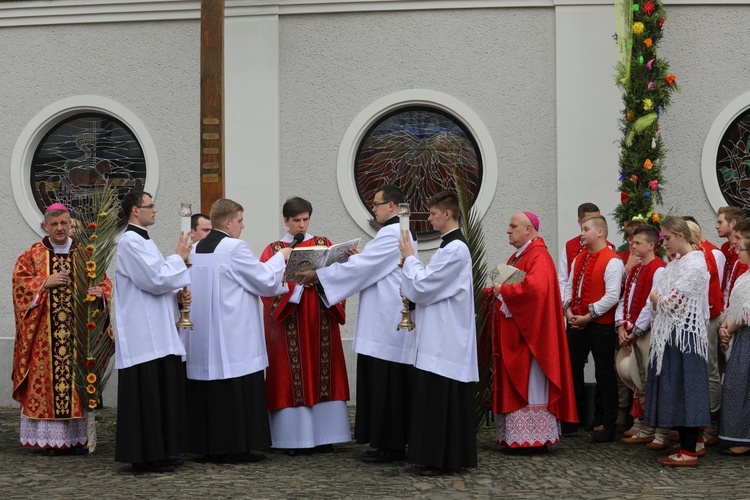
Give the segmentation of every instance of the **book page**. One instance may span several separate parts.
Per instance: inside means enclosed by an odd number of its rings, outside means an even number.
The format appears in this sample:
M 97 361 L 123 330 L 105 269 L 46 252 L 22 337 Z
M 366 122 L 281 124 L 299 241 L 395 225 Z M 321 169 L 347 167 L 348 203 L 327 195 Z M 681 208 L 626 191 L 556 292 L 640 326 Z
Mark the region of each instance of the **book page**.
M 345 253 L 352 249 L 357 248 L 362 240 L 360 237 L 352 240 L 331 246 L 328 250 L 328 254 L 325 266 L 331 265 L 333 263 L 343 263 L 349 258 Z
M 315 246 L 311 247 L 305 247 L 293 249 L 288 260 L 286 265 L 285 282 L 296 282 L 300 279 L 296 275 L 297 272 L 317 269 L 325 264 L 328 247 L 322 246 Z

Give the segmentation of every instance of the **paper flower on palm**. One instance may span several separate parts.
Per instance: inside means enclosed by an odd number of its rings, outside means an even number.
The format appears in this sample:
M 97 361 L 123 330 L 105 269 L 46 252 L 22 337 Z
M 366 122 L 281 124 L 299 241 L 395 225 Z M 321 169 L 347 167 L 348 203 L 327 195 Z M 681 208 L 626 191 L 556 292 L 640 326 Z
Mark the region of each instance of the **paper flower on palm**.
M 643 109 L 646 111 L 650 111 L 652 108 L 653 110 L 653 103 L 652 99 L 648 98 L 644 99 L 643 100 Z
M 643 23 L 641 22 L 635 22 L 632 27 L 632 32 L 637 35 L 642 34 L 645 28 Z
M 657 190 L 659 189 L 658 180 L 651 180 L 649 183 L 650 189 L 653 190 Z
M 646 38 L 643 43 L 647 48 L 651 48 L 653 44 L 653 40 L 650 38 Z
M 654 2 L 650 1 L 648 1 L 644 3 L 642 8 L 642 12 L 649 16 L 651 16 L 655 10 L 655 6 Z
M 655 60 L 656 59 L 650 59 L 646 64 L 647 68 L 650 70 L 654 69 L 653 68 L 653 64 Z
M 93 394 L 96 393 L 96 389 L 94 385 L 89 384 L 87 387 L 87 391 L 89 394 Z
M 621 202 L 622 204 L 627 203 L 629 199 L 629 195 L 625 192 L 621 192 Z
M 659 26 L 660 30 L 663 30 L 664 25 L 666 21 L 666 18 L 662 18 L 659 22 Z
M 96 327 L 96 323 L 92 322 L 94 321 L 90 321 L 86 323 L 86 329 L 90 331 L 94 330 Z
M 653 168 L 653 164 L 651 160 L 650 159 L 646 159 L 643 165 L 646 170 L 650 170 Z
M 676 80 L 676 76 L 673 74 L 669 74 L 666 78 L 666 80 L 667 84 L 671 86 L 674 85 L 674 84 Z
M 90 254 L 94 252 L 95 250 L 95 246 L 90 244 L 85 247 L 85 250 Z
M 88 407 L 91 409 L 95 409 L 97 406 L 97 401 L 94 399 L 89 399 Z
M 92 230 L 97 228 L 98 226 L 99 225 L 95 222 L 90 222 L 88 225 L 88 229 L 92 229 Z
M 619 174 L 619 181 L 621 182 L 625 180 L 626 176 L 626 175 L 624 171 L 620 171 Z
M 661 222 L 660 221 L 660 214 L 658 213 L 654 213 L 651 218 L 652 222 L 657 223 Z
M 92 279 L 95 279 L 96 277 L 96 273 L 93 271 L 89 271 L 87 274 L 88 277 Z
M 86 378 L 87 382 L 88 382 L 91 384 L 95 383 L 97 379 L 97 378 L 96 374 L 93 373 L 89 373 Z
M 634 182 L 637 182 L 639 179 L 638 175 L 634 174 L 630 176 L 630 180 Z
M 95 271 L 96 269 L 96 262 L 94 261 L 87 261 L 86 263 L 86 267 L 87 271 Z
M 651 192 L 647 189 L 645 190 L 644 190 L 643 194 L 646 199 L 650 199 L 651 197 Z
M 100 212 L 99 215 L 100 218 L 106 218 L 108 215 L 108 213 L 103 211 L 104 212 Z

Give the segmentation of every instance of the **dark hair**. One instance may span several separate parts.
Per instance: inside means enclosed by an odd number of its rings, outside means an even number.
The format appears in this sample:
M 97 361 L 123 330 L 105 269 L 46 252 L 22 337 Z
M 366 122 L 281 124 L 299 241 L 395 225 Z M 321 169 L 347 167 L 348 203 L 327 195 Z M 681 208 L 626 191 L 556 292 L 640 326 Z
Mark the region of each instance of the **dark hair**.
M 595 212 L 600 213 L 599 207 L 593 203 L 588 202 L 580 205 L 579 206 L 577 211 L 578 219 L 582 220 L 586 213 L 591 213 Z
M 457 195 L 453 192 L 449 191 L 445 191 L 438 193 L 430 198 L 427 203 L 429 208 L 436 207 L 444 211 L 450 210 L 452 219 L 457 220 L 459 219 L 460 211 L 458 199 Z
M 282 214 L 285 219 L 293 217 L 306 212 L 311 216 L 313 211 L 312 204 L 306 199 L 299 197 L 289 197 L 283 205 L 282 210 Z
M 202 213 L 196 213 L 191 216 L 191 229 L 195 231 L 197 228 L 198 224 L 201 219 L 205 219 L 210 221 L 210 217 Z
M 639 220 L 635 220 L 629 222 L 623 229 L 623 233 L 626 239 L 630 238 L 634 235 L 636 230 L 643 225 L 647 224 L 643 221 Z
M 682 217 L 685 221 L 692 222 L 696 224 L 700 227 L 700 225 L 694 216 L 688 215 L 683 215 Z
M 382 193 L 383 202 L 391 202 L 395 204 L 399 204 L 404 202 L 404 196 L 401 190 L 397 185 L 389 184 L 377 189 L 375 193 L 376 195 L 378 192 Z
M 659 232 L 656 228 L 652 226 L 647 224 L 643 224 L 635 229 L 632 236 L 639 235 L 643 235 L 648 242 L 658 245 L 659 241 Z
M 150 193 L 143 191 L 132 191 L 123 198 L 122 204 L 122 208 L 126 218 L 129 218 L 132 212 L 132 207 L 138 207 L 142 200 L 145 195 L 151 197 Z

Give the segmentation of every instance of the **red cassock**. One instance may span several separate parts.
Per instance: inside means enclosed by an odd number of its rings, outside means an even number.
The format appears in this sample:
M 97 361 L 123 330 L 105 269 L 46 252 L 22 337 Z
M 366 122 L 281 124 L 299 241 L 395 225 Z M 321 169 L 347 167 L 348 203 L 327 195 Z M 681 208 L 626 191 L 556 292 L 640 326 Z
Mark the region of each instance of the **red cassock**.
M 500 295 L 513 317 L 507 318 L 500 308 L 502 303 L 497 300 L 493 314 L 494 379 L 493 386 L 493 413 L 511 413 L 528 405 L 528 381 L 532 355 L 549 381 L 548 411 L 561 421 L 570 422 L 578 421 L 562 304 L 555 266 L 542 238 L 537 238 L 528 245 L 519 258 L 514 255 L 508 260 L 509 264 L 527 273 L 522 283 L 501 286 Z
M 265 334 L 269 365 L 266 370 L 266 393 L 268 410 L 276 410 L 292 407 L 309 406 L 328 401 L 345 401 L 349 399 L 348 379 L 340 334 L 339 325 L 345 323 L 345 303 L 341 302 L 330 308 L 325 307 L 314 287 L 305 290 L 298 305 L 288 302 L 297 285 L 289 282 L 289 293 L 275 297 L 263 297 Z M 260 257 L 261 262 L 268 261 L 279 249 L 287 247 L 289 243 L 278 241 L 267 246 Z M 319 245 L 332 246 L 327 238 L 315 236 L 307 241 L 300 243 L 296 247 Z

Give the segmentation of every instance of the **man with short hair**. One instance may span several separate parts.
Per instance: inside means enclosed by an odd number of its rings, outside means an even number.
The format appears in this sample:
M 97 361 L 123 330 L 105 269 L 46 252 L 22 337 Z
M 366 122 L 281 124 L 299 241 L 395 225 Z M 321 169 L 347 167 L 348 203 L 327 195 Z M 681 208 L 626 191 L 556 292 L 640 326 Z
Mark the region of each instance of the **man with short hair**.
M 506 263 L 524 272 L 523 282 L 512 284 L 495 284 L 494 290 L 497 297 L 493 313 L 494 376 L 493 381 L 493 411 L 497 416 L 497 442 L 509 450 L 528 452 L 542 451 L 559 441 L 561 421 L 574 423 L 578 420 L 563 312 L 560 306 L 561 300 L 554 263 L 543 239 L 538 235 L 539 219 L 533 212 L 518 212 L 511 217 L 507 231 L 509 242 L 516 250 Z
M 730 287 L 731 276 L 734 266 L 738 259 L 738 253 L 736 247 L 733 243 L 734 229 L 737 223 L 746 219 L 744 212 L 739 207 L 729 206 L 719 207 L 717 218 L 716 227 L 717 233 L 720 238 L 726 238 L 727 241 L 722 244 L 720 248 L 725 257 L 724 269 L 723 270 L 722 289 L 724 296 L 724 301 L 725 307 L 728 300 L 728 291 Z
M 244 225 L 244 209 L 240 204 L 228 199 L 220 199 L 213 203 L 210 216 L 212 229 L 208 236 L 197 243 L 190 257 L 192 265 L 190 271 L 194 299 L 191 317 L 195 328 L 185 336 L 187 375 L 188 422 L 190 432 L 189 451 L 203 456 L 204 460 L 216 462 L 256 462 L 265 458 L 264 454 L 253 451 L 271 445 L 265 390 L 264 370 L 268 364 L 259 296 L 274 296 L 288 291 L 282 281 L 290 248 L 281 249 L 263 264 L 253 254 L 247 243 L 239 239 Z
M 459 203 L 455 193 L 446 191 L 433 196 L 428 202 L 430 213 L 428 220 L 441 235 L 442 243 L 426 267 L 414 254 L 408 231 L 402 231 L 399 248 L 404 260 L 403 267 L 402 290 L 404 297 L 415 303 L 416 342 L 411 351 L 415 372 L 410 441 L 408 451 L 408 460 L 415 465 L 418 475 L 433 476 L 477 465 L 476 435 L 473 408 L 475 382 L 479 380 L 478 373 L 472 263 L 470 252 L 459 226 Z
M 84 296 L 88 293 L 96 297 L 104 314 L 109 314 L 105 302 L 111 291 L 111 284 L 108 278 L 104 278 L 99 286 L 82 291 L 74 291 L 71 277 L 75 244 L 69 236 L 71 216 L 67 208 L 58 202 L 47 207 L 42 227 L 47 234 L 42 241 L 34 244 L 17 259 L 12 275 L 13 300 L 16 328 L 12 374 L 13 398 L 21 404 L 20 441 L 23 446 L 48 449 L 51 454 L 63 454 L 81 451 L 87 442 L 87 416 L 76 388 L 72 331 L 74 293 Z
M 619 377 L 627 386 L 635 392 L 633 404 L 642 409 L 645 402 L 645 394 L 651 323 L 651 310 L 648 298 L 661 277 L 666 263 L 654 253 L 659 243 L 659 231 L 655 228 L 644 223 L 633 232 L 630 245 L 632 253 L 639 259 L 639 263 L 630 270 L 625 281 L 624 291 L 616 309 L 615 318 L 619 344 L 616 365 Z M 643 423 L 638 417 L 631 429 L 621 441 L 628 444 L 636 444 L 657 442 L 652 448 L 666 446 L 668 430 L 651 428 Z M 627 371 L 620 369 L 627 366 Z M 637 377 L 630 376 L 637 373 Z
M 269 363 L 266 373 L 266 394 L 273 447 L 284 449 L 292 456 L 307 451 L 334 452 L 333 444 L 351 441 L 351 432 L 346 402 L 349 398 L 349 387 L 339 325 L 345 323 L 345 303 L 341 302 L 326 308 L 317 291 L 312 285 L 302 286 L 296 283 L 288 283 L 289 291 L 283 295 L 263 297 L 265 334 Z M 282 213 L 287 232 L 282 239 L 267 245 L 260 258 L 260 262 L 266 262 L 283 249 L 291 247 L 298 233 L 302 237 L 295 247 L 331 246 L 332 242 L 326 237 L 312 235 L 307 232 L 313 209 L 311 202 L 299 197 L 291 197 L 283 204 Z
M 561 253 L 558 268 L 558 278 L 561 296 L 564 296 L 564 291 L 569 278 L 572 264 L 575 257 L 583 251 L 585 247 L 582 243 L 580 233 L 566 242 Z M 577 213 L 577 222 L 580 228 L 584 219 L 590 216 L 596 216 L 600 215 L 600 209 L 594 203 L 586 202 L 578 206 Z
M 303 285 L 314 282 L 316 277 L 322 287 L 321 297 L 327 308 L 358 292 L 360 296 L 358 311 L 354 328 L 353 350 L 357 353 L 357 394 L 355 426 L 355 439 L 359 444 L 368 443 L 373 450 L 368 450 L 361 459 L 367 463 L 387 463 L 404 459 L 406 446 L 409 440 L 412 398 L 412 380 L 411 351 L 414 340 L 414 332 L 396 329 L 400 322 L 403 305 L 400 290 L 401 284 L 398 205 L 404 202 L 403 192 L 395 185 L 385 185 L 375 192 L 371 208 L 377 222 L 382 225 L 374 239 L 367 244 L 361 252 L 353 255 L 345 263 L 336 263 L 318 270 L 301 273 Z M 412 235 L 412 242 L 416 247 L 416 238 Z
M 617 343 L 617 335 L 614 330 L 614 320 L 615 308 L 619 300 L 624 267 L 617 255 L 607 244 L 608 229 L 606 219 L 601 216 L 589 216 L 582 221 L 581 240 L 586 248 L 574 259 L 570 278 L 567 282 L 563 302 L 568 323 L 568 340 L 579 415 L 584 415 L 584 367 L 590 352 L 594 357 L 596 383 L 601 395 L 601 406 L 594 418 L 601 419 L 604 428 L 593 433 L 593 440 L 600 443 L 614 440 L 618 408 L 618 396 L 617 381 L 613 360 Z
M 187 415 L 185 397 L 185 374 L 181 357 L 185 354 L 175 323 L 178 318 L 178 303 L 189 305 L 190 295 L 181 289 L 191 283 L 186 263 L 190 250 L 190 235 L 181 233 L 175 253 L 165 259 L 149 235 L 147 228 L 154 224 L 157 210 L 150 193 L 136 191 L 127 194 L 122 203 L 123 210 L 128 217 L 128 226 L 118 242 L 115 272 L 116 360 L 115 366 L 118 370 L 118 404 L 115 458 L 116 462 L 129 462 L 137 472 L 171 472 L 183 462 L 169 456 L 187 451 Z
M 207 215 L 200 213 L 191 215 L 191 232 L 190 230 L 192 244 L 194 244 L 203 239 L 209 234 L 212 228 L 210 219 Z

